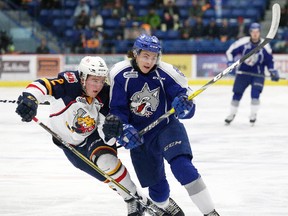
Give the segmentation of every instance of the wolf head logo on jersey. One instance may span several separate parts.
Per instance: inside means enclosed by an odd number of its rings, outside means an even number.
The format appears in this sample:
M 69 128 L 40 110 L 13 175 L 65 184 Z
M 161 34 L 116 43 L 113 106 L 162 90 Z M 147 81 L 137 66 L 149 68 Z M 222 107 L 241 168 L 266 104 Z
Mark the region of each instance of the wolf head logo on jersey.
M 130 107 L 131 111 L 137 115 L 142 116 L 148 117 L 152 115 L 154 113 L 150 111 L 155 111 L 157 108 L 159 104 L 159 92 L 160 88 L 159 87 L 151 91 L 147 83 L 146 82 L 140 92 L 135 92 L 131 98 L 132 103 L 131 101 Z
M 249 57 L 249 58 L 245 60 L 245 64 L 250 65 L 248 66 L 253 66 L 257 63 L 259 56 L 258 54 L 255 54 Z
M 68 122 L 66 122 L 66 125 L 71 132 L 77 132 L 75 133 L 86 135 L 87 133 L 91 133 L 96 127 L 96 123 L 95 120 L 88 115 L 86 117 L 85 115 L 87 112 L 81 108 L 78 111 L 77 109 L 77 113 L 74 118 L 72 126 L 69 126 Z

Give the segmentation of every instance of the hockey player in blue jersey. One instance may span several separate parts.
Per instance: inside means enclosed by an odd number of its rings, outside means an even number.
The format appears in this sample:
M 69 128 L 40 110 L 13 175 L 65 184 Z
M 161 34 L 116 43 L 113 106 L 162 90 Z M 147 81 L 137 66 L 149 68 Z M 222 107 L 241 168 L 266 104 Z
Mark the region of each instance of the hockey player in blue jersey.
M 117 157 L 116 141 L 115 137 L 121 133 L 122 129 L 122 125 L 118 120 L 114 118 L 115 123 L 114 128 L 115 134 L 109 134 L 109 139 L 105 136 L 102 129 L 105 118 L 109 111 L 109 91 L 110 87 L 106 82 L 108 71 L 105 61 L 101 57 L 87 56 L 81 60 L 77 71 L 67 71 L 59 73 L 58 77 L 51 79 L 43 78 L 35 81 L 28 85 L 18 99 L 16 111 L 21 117 L 22 121 L 29 122 L 35 117 L 37 113 L 38 103 L 50 100 L 50 121 L 52 130 L 56 133 L 66 142 L 72 145 L 78 151 L 93 162 L 101 169 L 119 183 L 128 189 L 131 193 L 136 194 L 136 186 L 132 181 L 126 168 Z M 144 215 L 134 206 L 139 206 L 135 199 L 112 183 L 80 159 L 68 149 L 63 147 L 64 153 L 70 162 L 76 167 L 99 180 L 106 183 L 120 194 L 127 203 L 128 213 L 129 216 L 139 216 Z M 53 142 L 57 145 L 62 147 L 58 140 L 53 137 Z M 97 205 L 97 200 L 94 204 Z M 78 185 L 84 187 L 84 185 Z
M 161 61 L 161 46 L 157 37 L 142 34 L 136 39 L 133 47 L 128 53 L 129 59 L 125 60 L 114 65 L 109 72 L 111 86 L 110 113 L 120 118 L 124 125 L 123 132 L 118 138 L 118 142 L 127 149 L 131 149 L 131 159 L 138 178 L 142 187 L 148 187 L 149 195 L 153 202 L 161 209 L 167 213 L 162 215 L 184 216 L 184 212 L 182 210 L 170 196 L 169 184 L 166 178 L 164 166 L 164 159 L 168 162 L 175 177 L 179 182 L 187 191 L 189 196 L 203 214 L 207 216 L 214 216 L 218 215 L 215 208 L 206 186 L 198 171 L 191 161 L 193 157 L 186 129 L 179 119 L 187 119 L 193 117 L 195 110 L 195 104 L 187 98 L 191 92 L 186 77 L 175 67 L 170 64 Z M 141 137 L 138 132 L 156 120 L 162 115 L 172 108 L 173 106 L 176 112 L 158 125 L 146 133 Z M 113 125 L 113 120 L 105 123 L 112 125 Z M 112 128 L 110 133 L 114 134 Z
M 264 72 L 266 66 L 271 74 L 271 81 L 279 81 L 279 75 L 278 71 L 274 69 L 274 65 L 272 53 L 272 49 L 268 43 L 264 48 L 260 49 L 257 53 L 253 55 L 246 60 L 239 66 L 234 83 L 233 88 L 233 95 L 231 103 L 230 111 L 229 115 L 225 119 L 226 124 L 230 124 L 235 117 L 238 110 L 239 104 L 244 92 L 249 85 L 251 85 L 251 104 L 250 123 L 254 124 L 255 123 L 260 102 L 259 98 L 264 86 L 265 76 Z M 226 52 L 227 57 L 228 61 L 228 65 L 234 62 L 235 58 L 240 55 L 245 55 L 261 43 L 263 40 L 260 36 L 260 25 L 257 23 L 252 23 L 249 29 L 250 37 L 248 36 L 242 38 L 238 40 L 231 45 Z

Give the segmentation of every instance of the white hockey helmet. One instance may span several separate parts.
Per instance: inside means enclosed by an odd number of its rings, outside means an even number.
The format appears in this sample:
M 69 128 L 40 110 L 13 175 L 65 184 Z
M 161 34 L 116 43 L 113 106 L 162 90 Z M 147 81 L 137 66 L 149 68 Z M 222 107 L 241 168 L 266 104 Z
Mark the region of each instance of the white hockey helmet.
M 108 68 L 105 62 L 101 57 L 97 56 L 84 56 L 86 57 L 82 58 L 78 67 L 78 71 L 80 75 L 80 79 L 81 77 L 85 83 L 86 80 L 88 75 L 98 76 L 107 77 L 108 73 Z

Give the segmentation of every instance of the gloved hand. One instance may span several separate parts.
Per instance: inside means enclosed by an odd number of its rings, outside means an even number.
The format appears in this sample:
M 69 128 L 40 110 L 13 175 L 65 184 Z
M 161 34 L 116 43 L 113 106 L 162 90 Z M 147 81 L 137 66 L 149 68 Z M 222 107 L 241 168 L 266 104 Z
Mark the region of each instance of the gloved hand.
M 18 105 L 16 109 L 16 113 L 20 115 L 22 117 L 22 121 L 26 122 L 30 122 L 36 115 L 37 114 L 38 102 L 36 98 L 31 94 L 26 92 L 23 92 L 22 95 L 19 96 L 17 102 Z
M 185 119 L 193 117 L 193 116 L 195 112 L 195 106 L 192 100 L 188 100 L 188 97 L 185 95 L 181 95 L 179 96 L 178 96 L 173 100 L 172 105 L 175 110 L 175 114 L 177 115 L 179 119 Z
M 230 67 L 233 63 L 234 65 L 234 61 L 228 61 L 227 63 L 227 67 Z M 236 69 L 233 69 L 229 74 L 231 75 L 235 75 L 236 71 Z
M 128 124 L 124 124 L 123 131 L 121 135 L 117 138 L 118 143 L 123 146 L 127 149 L 132 149 L 137 147 L 143 144 L 144 140 L 142 136 L 141 138 L 140 136 L 137 129 L 135 129 L 132 125 Z
M 274 70 L 269 70 L 269 71 L 271 75 L 271 80 L 274 81 L 279 81 L 279 77 L 280 79 L 278 71 L 273 69 Z
M 108 114 L 105 119 L 104 125 L 103 126 L 103 130 L 105 137 L 105 139 L 109 140 L 114 137 L 116 138 L 117 137 L 121 135 L 123 131 L 123 125 L 121 121 L 118 116 L 112 114 Z

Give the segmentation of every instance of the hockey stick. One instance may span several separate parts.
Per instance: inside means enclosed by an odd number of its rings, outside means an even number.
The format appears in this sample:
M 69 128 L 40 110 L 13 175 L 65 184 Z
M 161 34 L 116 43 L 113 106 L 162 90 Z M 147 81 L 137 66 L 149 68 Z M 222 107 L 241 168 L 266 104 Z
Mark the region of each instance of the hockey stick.
M 236 75 L 238 74 L 242 75 L 241 74 L 245 75 L 249 75 L 263 78 L 271 78 L 271 76 L 267 75 L 259 74 L 251 73 L 242 71 L 238 71 L 237 70 Z M 284 77 L 279 77 L 279 79 L 286 80 L 288 79 Z
M 117 186 L 123 191 L 132 197 L 139 203 L 148 210 L 150 211 L 148 212 L 156 216 L 156 210 L 151 207 L 143 202 L 139 196 L 133 194 L 125 187 L 103 171 L 96 165 L 82 154 L 78 151 L 71 145 L 65 141 L 56 133 L 50 129 L 50 128 L 40 121 L 39 120 L 38 118 L 34 117 L 33 120 L 35 122 L 39 125 L 49 133 L 55 138 L 63 145 L 78 157 L 96 171 L 104 177 L 113 183 Z
M 17 100 L 10 100 L 4 99 L 0 99 L 0 102 L 3 103 L 17 103 Z M 51 104 L 47 101 L 44 102 L 39 104 L 42 105 L 49 105 Z
M 272 10 L 272 20 L 269 32 L 263 42 L 261 43 L 256 47 L 237 61 L 221 72 L 217 75 L 211 80 L 199 89 L 190 95 L 189 95 L 188 99 L 191 100 L 197 96 L 205 90 L 210 86 L 237 67 L 247 59 L 251 56 L 256 53 L 272 40 L 275 36 L 277 32 L 279 24 L 280 18 L 281 13 L 279 3 L 278 5 L 277 3 L 273 5 Z M 156 126 L 165 119 L 176 112 L 174 108 L 172 108 L 149 125 L 147 126 L 139 132 L 140 136 L 144 134 Z

